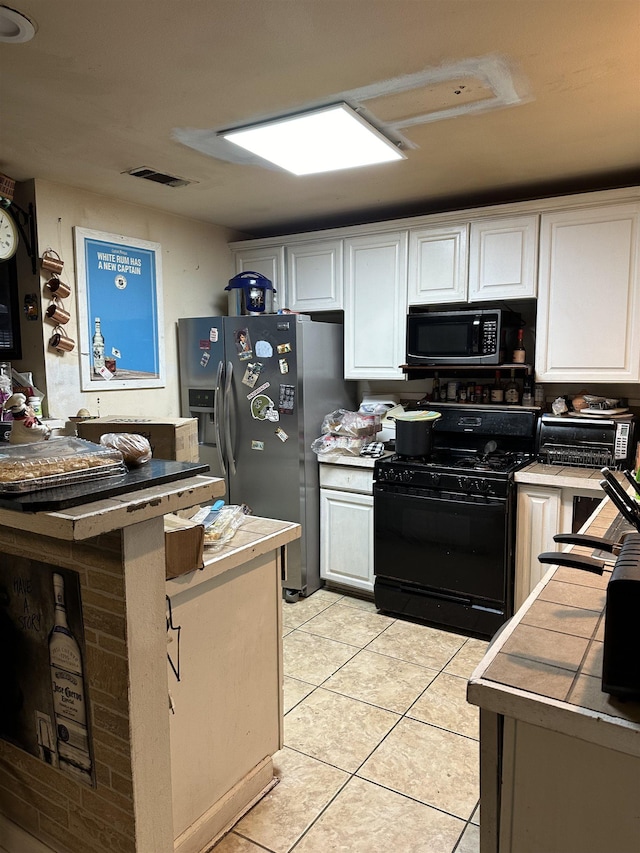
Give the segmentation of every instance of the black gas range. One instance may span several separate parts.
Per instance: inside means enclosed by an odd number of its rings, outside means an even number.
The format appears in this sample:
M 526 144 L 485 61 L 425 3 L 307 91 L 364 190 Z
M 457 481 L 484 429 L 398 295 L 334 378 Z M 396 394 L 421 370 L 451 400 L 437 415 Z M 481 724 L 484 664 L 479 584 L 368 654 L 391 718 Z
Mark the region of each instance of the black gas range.
M 427 459 L 396 455 L 378 460 L 374 468 L 375 602 L 380 610 L 413 618 L 474 636 L 490 637 L 513 612 L 516 492 L 512 474 L 535 458 L 536 411 L 519 408 L 433 404 L 442 417 L 433 424 L 433 448 Z

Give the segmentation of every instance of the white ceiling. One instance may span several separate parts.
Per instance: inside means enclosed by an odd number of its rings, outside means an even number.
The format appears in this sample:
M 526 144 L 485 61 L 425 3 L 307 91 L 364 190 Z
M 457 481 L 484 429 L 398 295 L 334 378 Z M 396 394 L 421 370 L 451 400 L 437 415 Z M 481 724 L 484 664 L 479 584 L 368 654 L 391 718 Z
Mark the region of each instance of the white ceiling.
M 260 235 L 267 235 L 568 191 L 629 185 L 640 179 L 640 1 L 632 0 L 182 0 L 10 0 L 37 25 L 36 37 L 26 44 L 0 44 L 0 171 L 17 180 L 45 179 Z M 406 161 L 330 174 L 302 177 L 251 163 L 231 162 L 229 151 L 217 142 L 215 132 L 259 119 L 343 100 L 352 104 L 405 145 Z M 196 183 L 173 189 L 121 173 L 143 165 Z M 215 157 L 185 145 L 185 138 Z M 421 114 L 415 124 L 400 120 Z

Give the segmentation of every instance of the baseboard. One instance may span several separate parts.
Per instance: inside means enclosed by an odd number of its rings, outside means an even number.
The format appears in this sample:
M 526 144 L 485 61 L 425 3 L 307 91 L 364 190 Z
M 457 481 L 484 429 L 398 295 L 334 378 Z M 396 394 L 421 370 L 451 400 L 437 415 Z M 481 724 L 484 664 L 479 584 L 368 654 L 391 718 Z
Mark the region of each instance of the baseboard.
M 229 831 L 240 818 L 276 784 L 273 773 L 273 764 L 271 756 L 267 756 L 217 802 L 196 821 L 176 838 L 174 844 L 174 853 L 204 853 L 210 849 L 216 841 Z

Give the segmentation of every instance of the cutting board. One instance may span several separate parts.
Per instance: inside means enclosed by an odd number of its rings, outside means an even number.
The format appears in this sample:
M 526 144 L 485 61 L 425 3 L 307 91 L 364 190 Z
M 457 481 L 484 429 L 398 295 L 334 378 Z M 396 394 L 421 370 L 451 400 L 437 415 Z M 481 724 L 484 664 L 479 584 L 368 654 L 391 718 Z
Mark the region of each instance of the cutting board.
M 93 502 L 190 477 L 209 472 L 209 466 L 205 464 L 180 462 L 165 460 L 151 459 L 148 463 L 131 470 L 123 476 L 90 481 L 31 492 L 0 495 L 0 507 L 22 512 L 49 512 L 61 510 Z

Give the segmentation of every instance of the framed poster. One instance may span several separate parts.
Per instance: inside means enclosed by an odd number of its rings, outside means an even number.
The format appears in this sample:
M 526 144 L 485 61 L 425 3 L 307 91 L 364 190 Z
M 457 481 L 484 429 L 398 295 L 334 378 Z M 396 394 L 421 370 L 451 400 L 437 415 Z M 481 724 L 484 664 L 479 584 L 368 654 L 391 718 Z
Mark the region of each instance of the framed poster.
M 82 391 L 96 391 L 164 387 L 164 334 L 162 302 L 161 244 L 76 227 L 74 231 L 77 281 L 81 376 Z

